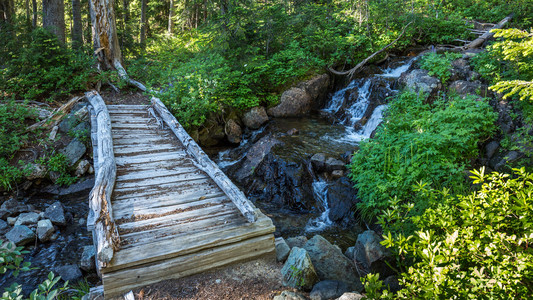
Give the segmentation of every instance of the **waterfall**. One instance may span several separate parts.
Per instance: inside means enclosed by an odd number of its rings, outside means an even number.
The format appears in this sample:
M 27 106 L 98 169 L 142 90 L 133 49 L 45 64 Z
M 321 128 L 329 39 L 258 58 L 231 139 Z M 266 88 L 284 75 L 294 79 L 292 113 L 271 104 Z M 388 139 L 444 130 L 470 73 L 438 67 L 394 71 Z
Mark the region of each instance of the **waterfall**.
M 308 232 L 312 232 L 321 231 L 333 224 L 333 223 L 329 218 L 329 208 L 328 204 L 327 197 L 328 186 L 326 181 L 320 179 L 312 183 L 313 191 L 314 196 L 316 201 L 321 204 L 324 210 L 321 215 L 314 219 L 310 219 L 306 226 L 305 231 Z

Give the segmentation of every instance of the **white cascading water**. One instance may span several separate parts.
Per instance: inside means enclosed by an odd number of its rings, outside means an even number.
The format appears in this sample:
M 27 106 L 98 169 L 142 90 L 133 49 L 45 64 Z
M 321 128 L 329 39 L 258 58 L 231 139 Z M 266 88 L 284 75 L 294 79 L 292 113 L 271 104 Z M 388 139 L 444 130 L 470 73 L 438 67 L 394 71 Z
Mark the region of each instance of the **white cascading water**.
M 312 183 L 313 191 L 314 196 L 316 201 L 321 205 L 324 210 L 321 215 L 314 219 L 310 219 L 306 226 L 305 231 L 308 232 L 314 232 L 321 231 L 333 224 L 333 223 L 329 218 L 329 209 L 327 196 L 328 186 L 326 181 L 322 180 L 317 180 Z

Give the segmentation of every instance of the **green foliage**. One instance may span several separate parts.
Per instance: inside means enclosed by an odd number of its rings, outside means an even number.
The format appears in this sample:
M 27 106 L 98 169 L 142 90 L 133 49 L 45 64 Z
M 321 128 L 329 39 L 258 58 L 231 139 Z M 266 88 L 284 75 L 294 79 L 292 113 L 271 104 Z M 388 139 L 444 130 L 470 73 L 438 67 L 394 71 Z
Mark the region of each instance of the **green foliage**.
M 386 213 L 394 217 L 382 217 L 381 221 L 385 234 L 383 244 L 394 249 L 404 266 L 400 282 L 404 288 L 394 297 L 400 299 L 448 299 L 456 297 L 463 299 L 527 299 L 533 292 L 533 251 L 529 245 L 533 242 L 533 174 L 527 172 L 523 169 L 514 169 L 513 176 L 498 173 L 484 174 L 484 170 L 472 172 L 473 183 L 479 185 L 478 190 L 466 195 L 452 195 L 445 190 L 439 191 L 422 185 L 418 191 L 422 196 L 430 198 L 428 207 L 422 215 L 410 217 L 411 221 L 417 228 L 415 234 L 406 236 L 391 229 L 390 225 L 399 221 L 397 215 L 406 215 L 409 209 L 398 207 Z
M 58 177 L 55 181 L 56 184 L 63 185 L 70 185 L 76 182 L 77 178 L 71 175 L 70 174 L 70 170 L 68 158 L 64 154 L 60 153 L 55 153 L 49 157 L 43 156 L 36 162 L 42 165 L 46 166 L 49 171 L 58 173 Z
M 361 202 L 358 207 L 363 216 L 369 219 L 388 207 L 390 198 L 409 199 L 415 203 L 413 214 L 420 214 L 428 205 L 426 197 L 420 197 L 413 192 L 413 187 L 422 180 L 437 187 L 447 187 L 459 192 L 465 188 L 464 173 L 466 164 L 478 154 L 478 141 L 489 136 L 495 129 L 494 122 L 497 116 L 486 101 L 477 101 L 470 97 L 452 97 L 436 101 L 432 104 L 427 104 L 424 97 L 407 91 L 401 93 L 391 103 L 382 126 L 379 127 L 374 138 L 361 143 L 359 151 L 354 154 L 350 167 L 350 177 L 355 183 Z
M 435 76 L 440 79 L 444 85 L 450 77 L 452 68 L 451 64 L 453 60 L 457 59 L 462 57 L 462 54 L 458 53 L 447 52 L 446 54 L 429 53 L 423 56 L 420 61 L 420 68 L 427 70 L 430 76 Z
M 28 251 L 23 251 L 23 247 L 18 247 L 10 242 L 4 243 L 4 241 L 0 239 L 0 274 L 4 274 L 11 269 L 13 272 L 13 276 L 17 277 L 21 271 L 26 271 L 30 270 L 30 262 L 23 262 L 23 255 L 29 253 Z

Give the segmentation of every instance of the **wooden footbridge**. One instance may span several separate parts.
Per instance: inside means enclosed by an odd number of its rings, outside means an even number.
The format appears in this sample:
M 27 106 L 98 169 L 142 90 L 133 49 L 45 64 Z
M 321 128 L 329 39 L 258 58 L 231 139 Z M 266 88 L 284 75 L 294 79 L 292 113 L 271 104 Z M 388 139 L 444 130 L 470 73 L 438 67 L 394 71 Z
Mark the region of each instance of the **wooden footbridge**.
M 135 288 L 168 279 L 186 276 L 243 260 L 251 259 L 274 251 L 274 227 L 271 220 L 254 207 L 244 195 L 208 157 L 184 130 L 159 99 L 151 98 L 152 105 L 106 105 L 96 91 L 85 93 L 90 103 L 92 130 L 91 134 L 93 146 L 96 175 L 95 185 L 90 195 L 90 210 L 87 227 L 93 232 L 93 239 L 97 252 L 97 269 L 102 279 L 105 299 L 118 296 Z

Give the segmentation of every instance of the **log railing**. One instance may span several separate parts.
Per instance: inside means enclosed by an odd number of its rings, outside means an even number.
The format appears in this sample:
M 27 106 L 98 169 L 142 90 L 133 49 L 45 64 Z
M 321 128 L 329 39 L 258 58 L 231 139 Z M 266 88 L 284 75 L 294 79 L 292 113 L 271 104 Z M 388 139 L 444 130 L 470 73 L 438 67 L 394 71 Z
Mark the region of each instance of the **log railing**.
M 94 186 L 89 195 L 89 214 L 87 222 L 88 230 L 92 231 L 94 243 L 96 248 L 96 257 L 98 270 L 106 266 L 111 260 L 120 243 L 118 233 L 113 219 L 111 203 L 111 198 L 116 178 L 116 165 L 113 150 L 113 146 L 110 116 L 104 101 L 96 91 L 89 91 L 85 95 L 91 105 L 91 135 L 93 146 L 94 164 L 96 177 Z

